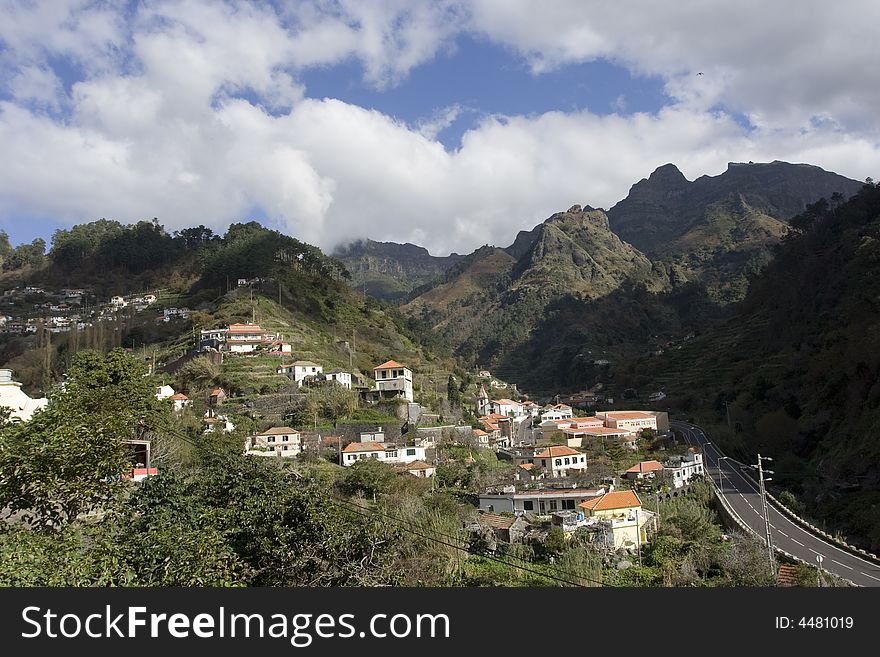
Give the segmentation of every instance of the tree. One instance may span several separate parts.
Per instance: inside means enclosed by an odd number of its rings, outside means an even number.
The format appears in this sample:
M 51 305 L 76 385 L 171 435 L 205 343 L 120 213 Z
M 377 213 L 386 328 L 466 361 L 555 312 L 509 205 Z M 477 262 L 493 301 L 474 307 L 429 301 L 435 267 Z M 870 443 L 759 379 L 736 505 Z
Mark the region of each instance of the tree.
M 29 422 L 2 426 L 0 433 L 0 507 L 23 512 L 24 518 L 39 527 L 48 528 L 70 522 L 83 512 L 113 505 L 124 482 L 118 481 L 121 473 L 131 467 L 131 453 L 126 441 L 133 439 L 149 440 L 155 432 L 167 428 L 171 408 L 155 399 L 152 386 L 144 376 L 144 365 L 118 348 L 106 356 L 87 351 L 75 355 L 63 388 L 53 393 L 46 408 L 37 412 Z

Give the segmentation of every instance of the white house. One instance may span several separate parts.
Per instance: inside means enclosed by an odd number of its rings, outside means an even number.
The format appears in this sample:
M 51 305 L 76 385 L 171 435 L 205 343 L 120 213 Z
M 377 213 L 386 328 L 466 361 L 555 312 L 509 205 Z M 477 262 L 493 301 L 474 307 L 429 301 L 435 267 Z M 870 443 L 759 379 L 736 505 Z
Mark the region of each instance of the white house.
M 413 394 L 413 374 L 411 370 L 405 366 L 393 360 L 389 360 L 373 369 L 377 389 L 383 396 L 402 397 L 411 403 L 414 399 Z
M 675 488 L 679 488 L 689 483 L 692 478 L 704 475 L 703 456 L 696 448 L 689 448 L 687 453 L 683 456 L 675 456 L 670 458 L 664 465 L 664 470 L 669 471 L 672 476 L 672 481 Z
M 519 515 L 526 513 L 547 514 L 560 510 L 576 510 L 580 503 L 599 497 L 607 491 L 603 488 L 595 489 L 546 489 L 516 492 L 512 486 L 510 492 L 494 493 L 487 493 L 479 495 L 479 509 L 486 511 L 500 513 L 513 513 Z
M 246 455 L 275 456 L 283 458 L 291 458 L 302 452 L 302 443 L 300 433 L 294 429 L 286 427 L 274 427 L 250 437 Z
M 175 411 L 180 411 L 186 407 L 191 406 L 192 402 L 185 394 L 181 393 L 176 393 L 170 397 Z
M 375 431 L 365 432 L 360 432 L 359 437 L 360 442 L 365 443 L 372 442 L 381 443 L 385 443 L 385 433 L 381 427 L 378 427 Z
M 345 371 L 340 368 L 336 368 L 331 370 L 325 374 L 325 379 L 329 381 L 333 381 L 344 388 L 348 389 L 352 389 L 352 377 L 351 373 Z
M 9 369 L 0 369 L 0 406 L 10 409 L 10 420 L 14 422 L 28 422 L 36 411 L 45 407 L 48 403 L 48 398 L 32 398 L 21 390 L 22 384 L 13 380 L 13 371 Z
M 587 471 L 587 460 L 584 454 L 567 446 L 551 446 L 543 449 L 536 450 L 532 456 L 516 457 L 515 461 L 533 463 L 541 467 L 545 473 L 552 477 L 564 477 L 579 471 Z
M 570 406 L 563 404 L 558 404 L 545 407 L 539 412 L 539 415 L 541 422 L 548 421 L 569 419 L 573 417 L 573 411 Z
M 205 413 L 204 422 L 206 426 L 204 433 L 221 432 L 229 433 L 235 429 L 235 426 L 227 416 L 216 414 L 213 408 L 209 407 Z
M 518 417 L 525 414 L 521 403 L 508 399 L 497 399 L 489 403 L 489 407 L 493 413 L 510 417 Z
M 155 397 L 159 400 L 167 399 L 171 397 L 175 394 L 175 390 L 171 386 L 167 385 L 163 385 L 155 387 Z
M 301 387 L 304 380 L 308 377 L 313 377 L 320 378 L 323 373 L 323 367 L 310 361 L 300 360 L 288 365 L 282 365 L 277 368 L 277 373 L 286 375 Z
M 260 346 L 266 342 L 267 338 L 266 333 L 259 324 L 245 323 L 247 324 L 233 324 L 229 325 L 226 335 L 226 344 L 229 351 L 235 353 L 249 353 L 253 352 Z
M 426 460 L 425 448 L 420 446 L 398 446 L 391 444 L 375 442 L 352 442 L 343 449 L 343 466 L 351 466 L 359 460 L 371 458 L 391 464 L 407 463 Z
M 111 298 L 110 303 L 114 310 L 118 310 L 127 306 L 127 302 L 122 296 L 116 295 Z

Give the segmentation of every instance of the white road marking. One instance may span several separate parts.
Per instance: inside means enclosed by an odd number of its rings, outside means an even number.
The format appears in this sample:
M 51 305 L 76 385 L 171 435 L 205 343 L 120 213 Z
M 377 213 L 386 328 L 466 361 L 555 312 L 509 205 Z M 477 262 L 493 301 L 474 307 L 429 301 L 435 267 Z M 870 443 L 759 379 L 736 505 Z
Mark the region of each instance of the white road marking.
M 835 560 L 830 560 L 834 563 L 846 568 L 851 569 L 849 570 L 854 570 L 854 568 L 848 565 L 842 563 Z
M 777 532 L 781 535 L 785 537 L 787 537 L 789 536 L 780 530 L 777 530 Z
M 880 578 L 875 577 L 866 573 L 860 571 L 860 574 L 875 580 L 880 581 Z
M 804 546 L 804 544 L 797 540 L 793 538 L 791 540 L 797 544 L 801 546 Z

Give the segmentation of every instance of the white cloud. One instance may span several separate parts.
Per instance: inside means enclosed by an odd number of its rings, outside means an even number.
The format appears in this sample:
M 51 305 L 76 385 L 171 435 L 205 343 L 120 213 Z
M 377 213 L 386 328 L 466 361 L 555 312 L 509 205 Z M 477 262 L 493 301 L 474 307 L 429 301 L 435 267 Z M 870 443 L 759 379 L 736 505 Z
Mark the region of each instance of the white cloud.
M 615 61 L 640 74 L 661 76 L 667 83 L 667 91 L 688 104 L 703 108 L 722 103 L 730 111 L 746 114 L 761 127 L 785 127 L 808 124 L 812 117 L 828 114 L 850 128 L 878 133 L 877 107 L 880 102 L 880 69 L 875 64 L 876 25 L 880 22 L 880 5 L 872 0 L 852 0 L 844 6 L 822 0 L 802 0 L 796 3 L 769 3 L 762 0 L 743 0 L 736 2 L 708 2 L 701 0 L 607 2 L 603 0 L 473 0 L 469 28 L 522 52 L 536 72 L 564 64 L 604 58 Z
M 536 2 L 413 3 L 395 0 L 372 3 L 313 0 L 276 9 L 268 5 L 162 1 L 143 4 L 127 19 L 123 5 L 70 2 L 57 18 L 38 4 L 17 3 L 0 8 L 1 67 L 8 100 L 0 104 L 0 225 L 17 217 L 47 217 L 71 223 L 106 217 L 129 221 L 156 216 L 170 229 L 203 223 L 221 231 L 257 208 L 276 226 L 325 248 L 354 237 L 421 243 L 436 253 L 467 252 L 483 243 L 509 245 L 516 233 L 575 203 L 611 207 L 637 181 L 665 162 L 675 162 L 689 178 L 723 172 L 728 161 L 784 160 L 813 163 L 858 179 L 880 175 L 875 108 L 880 87 L 877 67 L 856 65 L 868 47 L 856 39 L 876 12 L 867 4 L 862 21 L 841 18 L 817 4 L 791 17 L 763 3 L 764 19 L 750 26 L 756 2 L 716 5 L 712 14 L 701 3 L 635 4 L 642 11 L 623 13 L 614 3 Z M 676 103 L 654 114 L 600 115 L 587 111 L 487 117 L 464 134 L 460 149 L 447 152 L 435 137 L 467 110 L 453 104 L 414 126 L 386 115 L 337 100 L 306 99 L 296 77 L 303 67 L 328 65 L 353 57 L 362 60 L 367 81 L 378 87 L 393 84 L 452 44 L 462 30 L 485 35 L 522 53 L 537 70 L 604 56 L 642 73 L 662 76 Z M 48 62 L 58 56 L 81 62 L 83 73 L 67 95 Z M 745 128 L 733 118 L 733 111 L 747 114 L 755 127 Z M 621 96 L 613 106 L 622 113 L 627 98 Z M 63 120 L 43 111 L 65 109 Z

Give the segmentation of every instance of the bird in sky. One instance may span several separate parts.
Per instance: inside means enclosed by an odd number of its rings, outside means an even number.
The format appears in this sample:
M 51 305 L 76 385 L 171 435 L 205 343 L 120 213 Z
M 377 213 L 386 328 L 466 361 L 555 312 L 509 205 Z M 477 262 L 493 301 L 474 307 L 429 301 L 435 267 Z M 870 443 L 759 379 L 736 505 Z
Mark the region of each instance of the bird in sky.
M 704 75 L 704 73 L 702 72 L 698 72 L 697 75 L 700 76 Z

